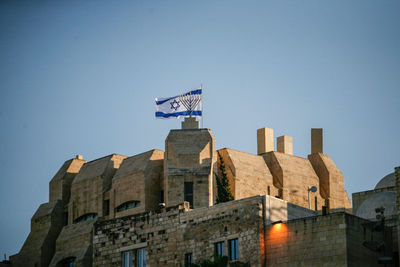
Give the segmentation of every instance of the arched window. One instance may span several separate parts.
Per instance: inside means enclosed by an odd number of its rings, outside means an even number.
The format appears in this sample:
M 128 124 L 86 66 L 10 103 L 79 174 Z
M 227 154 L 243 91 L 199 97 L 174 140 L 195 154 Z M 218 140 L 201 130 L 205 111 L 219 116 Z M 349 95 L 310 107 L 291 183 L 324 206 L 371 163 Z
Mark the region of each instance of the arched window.
M 60 261 L 56 266 L 59 267 L 75 267 L 76 265 L 76 261 L 75 263 L 76 258 L 74 257 L 69 257 L 67 258 L 66 258 Z
M 81 216 L 74 220 L 74 223 L 77 223 L 90 220 L 97 218 L 97 213 L 88 213 L 86 214 L 85 214 Z
M 117 212 L 119 212 L 130 209 L 140 206 L 140 201 L 129 201 L 127 202 L 126 202 L 118 206 L 115 210 Z

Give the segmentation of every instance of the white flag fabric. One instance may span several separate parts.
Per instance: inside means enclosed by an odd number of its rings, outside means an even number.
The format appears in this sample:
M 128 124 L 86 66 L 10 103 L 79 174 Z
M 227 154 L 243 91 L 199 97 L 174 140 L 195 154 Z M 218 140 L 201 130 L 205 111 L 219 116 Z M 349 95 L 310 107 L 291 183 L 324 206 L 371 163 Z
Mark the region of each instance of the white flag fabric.
M 156 118 L 177 118 L 191 116 L 189 115 L 193 116 L 202 117 L 202 89 L 197 89 L 189 92 L 185 94 L 173 97 L 167 98 L 155 98 L 156 104 L 156 112 L 155 114 Z

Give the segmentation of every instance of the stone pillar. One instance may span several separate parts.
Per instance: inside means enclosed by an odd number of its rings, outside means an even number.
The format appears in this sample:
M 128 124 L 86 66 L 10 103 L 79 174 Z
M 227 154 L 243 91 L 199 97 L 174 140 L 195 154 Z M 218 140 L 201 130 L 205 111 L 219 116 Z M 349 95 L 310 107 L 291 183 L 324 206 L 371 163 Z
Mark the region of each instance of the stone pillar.
M 292 137 L 290 136 L 281 136 L 277 138 L 277 151 L 280 152 L 287 154 L 293 155 L 293 144 Z
M 323 153 L 323 129 L 321 128 L 312 128 L 311 131 L 311 154 L 316 153 Z
M 274 151 L 274 146 L 273 129 L 269 128 L 261 128 L 257 130 L 257 153 L 258 155 L 272 151 Z

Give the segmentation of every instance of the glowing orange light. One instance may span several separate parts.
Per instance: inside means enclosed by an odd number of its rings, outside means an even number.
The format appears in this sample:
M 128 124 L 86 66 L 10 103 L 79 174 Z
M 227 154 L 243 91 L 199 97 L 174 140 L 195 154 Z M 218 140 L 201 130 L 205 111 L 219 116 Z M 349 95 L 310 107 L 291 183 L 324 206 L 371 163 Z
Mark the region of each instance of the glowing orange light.
M 276 234 L 284 232 L 286 232 L 287 228 L 287 226 L 283 223 L 277 223 L 273 225 L 272 226 L 270 230 L 271 235 L 272 234 Z
M 287 225 L 284 223 L 279 222 L 271 226 L 271 227 L 268 232 L 269 234 L 269 238 L 270 242 L 276 243 L 277 242 L 281 243 L 286 241 L 288 237 L 289 231 Z

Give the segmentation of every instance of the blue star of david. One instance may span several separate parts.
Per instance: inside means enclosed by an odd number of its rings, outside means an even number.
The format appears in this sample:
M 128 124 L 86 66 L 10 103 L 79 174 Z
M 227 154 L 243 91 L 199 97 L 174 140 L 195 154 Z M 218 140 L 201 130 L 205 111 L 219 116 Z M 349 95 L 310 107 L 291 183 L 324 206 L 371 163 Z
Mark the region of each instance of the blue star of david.
M 174 109 L 176 111 L 180 106 L 179 101 L 176 101 L 176 99 L 170 103 L 171 105 L 171 109 Z

